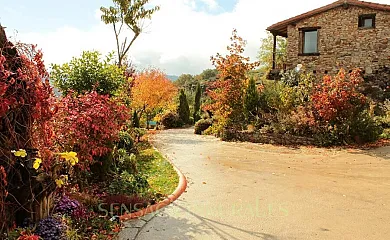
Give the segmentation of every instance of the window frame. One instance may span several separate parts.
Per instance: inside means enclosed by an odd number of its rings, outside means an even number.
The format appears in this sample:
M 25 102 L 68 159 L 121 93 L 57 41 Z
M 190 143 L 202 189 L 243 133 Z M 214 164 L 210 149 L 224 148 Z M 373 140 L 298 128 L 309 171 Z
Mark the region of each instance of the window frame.
M 299 28 L 299 51 L 298 56 L 319 56 L 320 54 L 319 50 L 320 36 L 320 31 L 321 27 L 307 27 L 303 28 Z M 308 32 L 314 32 L 312 31 L 317 31 L 317 52 L 309 53 L 304 53 L 305 41 L 305 33 Z
M 358 28 L 361 29 L 372 29 L 376 28 L 376 14 L 361 14 L 360 16 L 359 14 L 358 21 Z M 372 26 L 368 27 L 364 26 L 365 19 L 366 20 L 368 19 L 372 19 Z

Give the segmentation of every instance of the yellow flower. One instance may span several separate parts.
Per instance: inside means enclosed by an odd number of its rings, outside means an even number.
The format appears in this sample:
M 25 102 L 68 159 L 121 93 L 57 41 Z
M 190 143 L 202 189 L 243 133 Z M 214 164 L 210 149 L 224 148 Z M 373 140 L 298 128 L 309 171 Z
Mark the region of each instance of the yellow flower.
M 42 162 L 43 161 L 39 158 L 36 158 L 33 164 L 33 168 L 37 170 L 39 169 L 40 165 Z
M 58 188 L 59 187 L 60 188 L 64 185 L 64 181 L 61 179 L 56 179 L 55 182 Z
M 22 149 L 17 150 L 19 151 L 12 150 L 11 152 L 17 157 L 21 157 L 23 158 L 27 156 L 26 150 Z
M 75 152 L 66 152 L 58 154 L 67 161 L 69 161 L 72 166 L 76 165 L 79 161 L 77 157 L 77 153 Z
M 57 187 L 61 188 L 62 186 L 67 184 L 68 180 L 68 175 L 61 175 L 60 178 L 56 179 L 55 182 L 57 186 Z

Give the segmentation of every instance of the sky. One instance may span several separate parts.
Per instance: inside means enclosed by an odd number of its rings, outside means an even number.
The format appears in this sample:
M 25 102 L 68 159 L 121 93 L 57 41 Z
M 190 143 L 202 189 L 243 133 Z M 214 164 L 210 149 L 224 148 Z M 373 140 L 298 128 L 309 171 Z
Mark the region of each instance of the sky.
M 255 61 L 262 40 L 266 35 L 266 28 L 275 23 L 322 6 L 331 3 L 333 0 L 275 0 L 271 1 L 261 0 L 151 0 L 150 5 L 160 5 L 161 10 L 153 15 L 152 20 L 145 23 L 145 29 L 130 50 L 130 57 L 137 68 L 157 67 L 172 75 L 180 75 L 184 73 L 198 74 L 204 70 L 212 67 L 209 57 L 218 53 L 225 54 L 231 33 L 234 28 L 238 30 L 238 34 L 248 42 L 245 55 Z M 98 50 L 104 54 L 116 50 L 115 37 L 111 26 L 103 24 L 100 20 L 100 6 L 111 6 L 111 0 L 69 0 L 65 1 L 55 0 L 20 0 L 16 1 L 0 0 L 0 22 L 5 28 L 9 38 L 13 41 L 37 44 L 43 52 L 46 65 L 59 64 L 70 61 L 72 57 L 79 56 L 83 50 Z M 390 0 L 370 0 L 374 2 L 390 4 Z M 127 35 L 132 38 L 129 31 Z

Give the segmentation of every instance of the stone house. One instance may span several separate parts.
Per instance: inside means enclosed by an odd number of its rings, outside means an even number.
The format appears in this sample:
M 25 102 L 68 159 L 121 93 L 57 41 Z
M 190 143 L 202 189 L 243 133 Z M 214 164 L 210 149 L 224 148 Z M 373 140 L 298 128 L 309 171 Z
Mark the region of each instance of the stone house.
M 374 74 L 384 67 L 390 67 L 390 5 L 359 1 L 357 0 L 340 0 L 333 3 L 275 24 L 267 28 L 274 36 L 274 60 L 276 52 L 276 36 L 281 36 L 287 38 L 287 61 L 285 65 L 287 69 L 291 69 L 300 64 L 304 65 L 307 70 L 317 74 L 336 74 L 341 67 L 348 71 L 356 68 L 360 68 L 367 74 Z M 273 68 L 273 72 L 279 72 L 274 61 Z

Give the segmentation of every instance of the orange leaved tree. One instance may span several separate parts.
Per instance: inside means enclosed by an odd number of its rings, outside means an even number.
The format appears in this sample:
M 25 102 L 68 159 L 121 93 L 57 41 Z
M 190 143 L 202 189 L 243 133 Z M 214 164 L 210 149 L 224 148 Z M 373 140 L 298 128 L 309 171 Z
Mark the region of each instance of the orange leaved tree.
M 166 108 L 173 102 L 175 97 L 177 93 L 177 89 L 171 81 L 167 78 L 165 73 L 157 69 L 149 69 L 142 72 L 135 78 L 134 85 L 132 89 L 132 106 L 135 110 L 140 118 L 146 113 L 147 127 L 149 127 L 149 122 L 153 115 Z
M 223 56 L 219 53 L 215 56 L 211 57 L 211 61 L 218 71 L 219 75 L 217 80 L 213 82 L 208 91 L 208 94 L 212 100 L 211 104 L 205 106 L 205 110 L 208 110 L 214 113 L 218 121 L 215 131 L 219 133 L 228 125 L 240 123 L 244 116 L 243 113 L 243 101 L 244 91 L 247 80 L 247 73 L 259 65 L 259 62 L 251 63 L 249 62 L 249 58 L 243 56 L 245 46 L 247 42 L 237 35 L 237 31 L 233 30 L 230 46 L 226 47 L 230 54 Z

